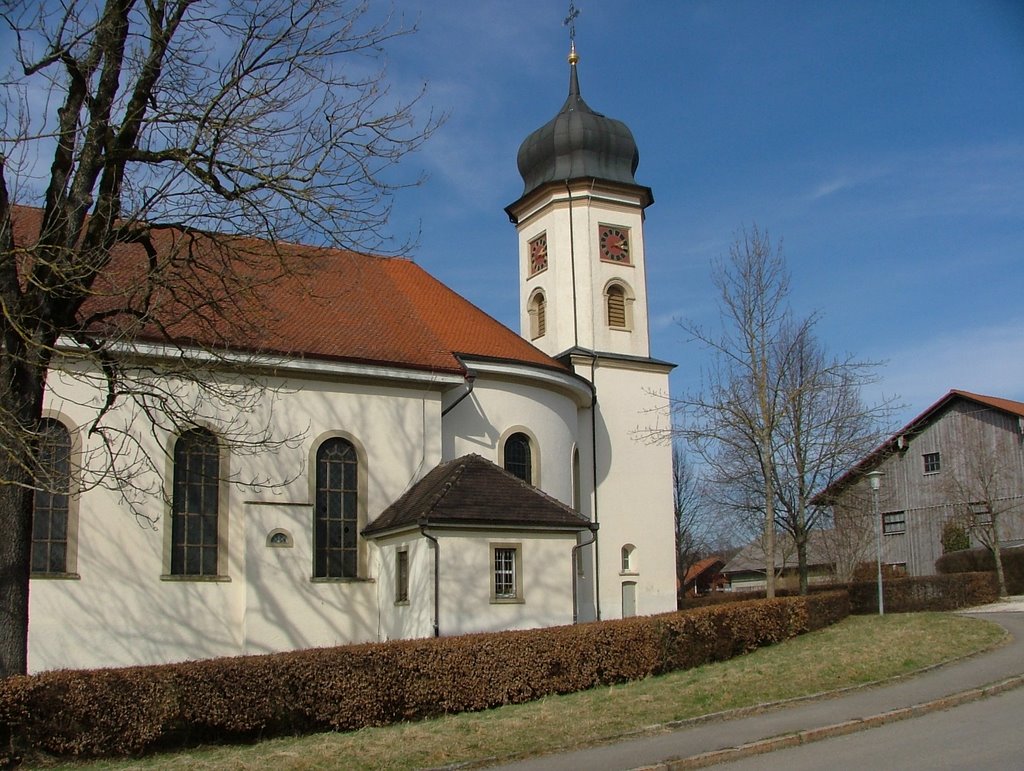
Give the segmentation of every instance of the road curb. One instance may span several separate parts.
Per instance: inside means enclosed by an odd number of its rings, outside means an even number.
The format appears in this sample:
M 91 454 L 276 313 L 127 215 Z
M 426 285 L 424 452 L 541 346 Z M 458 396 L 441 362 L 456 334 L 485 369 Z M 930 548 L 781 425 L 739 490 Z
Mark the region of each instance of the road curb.
M 693 756 L 662 761 L 656 764 L 639 767 L 633 771 L 683 771 L 708 767 L 716 764 L 849 734 L 933 712 L 940 711 L 992 696 L 1024 685 L 1024 673 L 978 688 L 971 689 L 930 701 L 874 715 L 796 732 L 728 748 L 703 753 Z

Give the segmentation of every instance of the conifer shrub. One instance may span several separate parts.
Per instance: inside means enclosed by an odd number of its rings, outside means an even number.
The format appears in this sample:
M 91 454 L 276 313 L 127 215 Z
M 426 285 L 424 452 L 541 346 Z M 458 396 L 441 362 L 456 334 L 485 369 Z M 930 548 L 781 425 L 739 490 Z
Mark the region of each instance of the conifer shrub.
M 199 742 L 249 740 L 264 736 L 331 730 L 343 731 L 452 713 L 483 709 L 633 680 L 729 658 L 837 622 L 850 613 L 850 601 L 845 591 L 810 596 L 746 602 L 659 615 L 543 629 L 380 643 L 122 669 L 57 671 L 0 680 L 0 765 L 27 751 L 82 757 L 129 755 Z

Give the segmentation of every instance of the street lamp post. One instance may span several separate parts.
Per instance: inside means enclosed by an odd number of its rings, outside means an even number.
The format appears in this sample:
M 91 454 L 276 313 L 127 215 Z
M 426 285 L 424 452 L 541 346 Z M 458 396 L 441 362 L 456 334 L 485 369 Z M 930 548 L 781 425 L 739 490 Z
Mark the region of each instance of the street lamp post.
M 874 470 L 866 474 L 869 480 L 872 491 L 873 507 L 873 513 L 876 523 L 876 550 L 877 572 L 878 608 L 879 615 L 884 615 L 883 583 L 882 574 L 882 522 L 879 509 L 879 493 L 881 477 L 885 475 L 882 471 Z

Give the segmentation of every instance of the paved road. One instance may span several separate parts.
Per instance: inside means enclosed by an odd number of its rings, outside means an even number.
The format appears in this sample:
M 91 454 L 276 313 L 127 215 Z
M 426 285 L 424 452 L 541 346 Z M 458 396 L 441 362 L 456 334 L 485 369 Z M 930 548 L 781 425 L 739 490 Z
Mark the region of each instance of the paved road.
M 1024 765 L 1024 736 L 1021 717 L 1024 713 L 1024 688 L 1018 688 L 980 701 L 859 732 L 715 766 L 716 771 L 817 771 L 821 769 L 899 769 L 903 771 L 960 771 L 967 769 L 994 771 L 1019 771 Z
M 642 767 L 683 768 L 687 766 L 674 760 L 771 740 L 776 737 L 806 732 L 827 732 L 832 726 L 854 723 L 860 728 L 860 721 L 926 704 L 941 705 L 952 696 L 993 684 L 1007 681 L 1014 686 L 1024 683 L 1024 613 L 1008 611 L 1024 609 L 1024 603 L 982 616 L 1005 626 L 1012 633 L 1013 641 L 990 652 L 885 685 L 861 689 L 771 710 L 751 716 L 725 717 L 645 737 L 579 751 L 535 758 L 498 767 L 520 771 L 575 771 L 579 769 L 634 769 Z M 1024 755 L 1017 767 L 1024 768 Z M 1021 712 L 1016 712 L 1019 724 Z

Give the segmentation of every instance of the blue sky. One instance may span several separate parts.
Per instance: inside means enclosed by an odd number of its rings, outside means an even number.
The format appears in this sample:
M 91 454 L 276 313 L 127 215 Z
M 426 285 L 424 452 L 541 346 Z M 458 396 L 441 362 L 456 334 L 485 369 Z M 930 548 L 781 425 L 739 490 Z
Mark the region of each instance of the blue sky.
M 898 396 L 906 406 L 896 417 L 903 423 L 953 387 L 1024 401 L 1024 4 L 1007 0 L 903 2 L 641 2 L 582 0 L 576 34 L 582 93 L 590 107 L 629 124 L 641 151 L 637 180 L 655 191 L 645 226 L 653 355 L 679 364 L 671 384 L 676 393 L 695 387 L 707 354 L 685 338 L 679 318 L 713 326 L 718 318 L 708 270 L 712 259 L 725 255 L 738 229 L 756 223 L 782 244 L 793 278 L 792 302 L 797 312 L 821 311 L 819 334 L 831 351 L 887 362 L 867 397 Z M 397 0 L 397 11 L 419 21 L 420 33 L 391 45 L 389 75 L 399 95 L 428 82 L 427 103 L 451 114 L 447 123 L 407 165 L 430 175 L 424 186 L 403 192 L 396 200 L 393 227 L 398 236 L 420 233 L 414 259 L 439 278 L 506 324 L 518 330 L 516 236 L 502 208 L 523 192 L 514 160 L 521 140 L 556 114 L 568 89 L 566 3 L 555 0 Z

